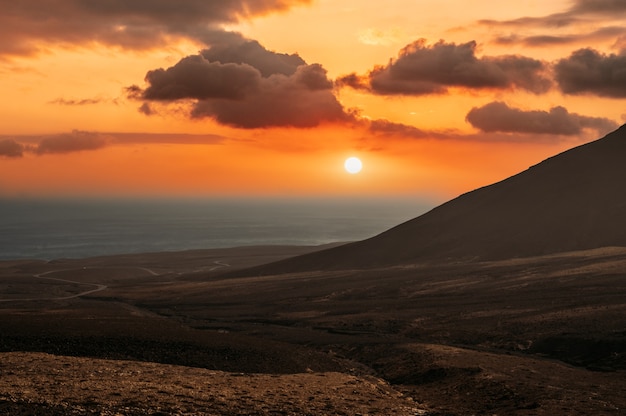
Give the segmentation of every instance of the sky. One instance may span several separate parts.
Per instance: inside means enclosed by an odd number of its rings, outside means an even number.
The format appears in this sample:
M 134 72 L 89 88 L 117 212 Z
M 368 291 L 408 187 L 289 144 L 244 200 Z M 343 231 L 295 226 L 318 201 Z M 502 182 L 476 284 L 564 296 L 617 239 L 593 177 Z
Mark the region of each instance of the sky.
M 491 0 L 389 0 L 384 2 L 361 0 L 0 0 L 0 197 L 91 196 L 370 196 L 377 197 L 408 196 L 441 201 L 508 177 L 568 148 L 602 137 L 626 122 L 626 2 L 622 0 L 522 0 L 510 3 Z M 351 155 L 361 158 L 364 170 L 354 175 L 345 172 L 342 162 Z

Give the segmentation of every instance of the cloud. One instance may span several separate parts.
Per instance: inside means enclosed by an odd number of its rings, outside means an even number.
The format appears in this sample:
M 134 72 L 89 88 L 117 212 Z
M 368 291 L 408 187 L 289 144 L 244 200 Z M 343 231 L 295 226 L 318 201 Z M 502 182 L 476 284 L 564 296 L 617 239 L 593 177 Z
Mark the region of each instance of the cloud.
M 617 37 L 626 35 L 626 28 L 619 26 L 608 26 L 600 28 L 589 33 L 584 33 L 556 35 L 552 34 L 548 35 L 542 35 L 522 36 L 516 35 L 500 36 L 495 39 L 495 43 L 504 45 L 515 44 L 521 44 L 532 47 L 554 46 L 606 40 L 611 40 Z
M 226 64 L 230 63 L 240 65 L 247 64 L 257 69 L 263 77 L 268 77 L 274 74 L 293 75 L 299 66 L 307 64 L 298 54 L 286 54 L 269 51 L 256 41 L 232 36 L 228 42 L 216 43 L 211 48 L 203 50 L 200 54 L 208 61 Z
M 509 20 L 501 21 L 490 19 L 482 19 L 478 21 L 478 25 L 490 27 L 490 29 L 499 28 L 506 28 L 518 30 L 522 29 L 539 28 L 564 28 L 583 23 L 589 23 L 587 18 L 584 17 L 580 14 L 572 14 L 564 12 L 565 13 L 557 13 L 546 16 L 534 17 L 523 17 Z
M 613 15 L 615 13 L 626 12 L 626 3 L 622 0 L 576 0 L 569 13 L 597 13 Z
M 400 136 L 414 138 L 420 138 L 418 139 L 429 137 L 427 132 L 413 126 L 394 122 L 385 119 L 369 120 L 369 131 L 375 134 L 388 135 Z
M 508 20 L 501 21 L 490 19 L 483 19 L 478 21 L 479 24 L 491 27 L 528 28 L 537 27 L 561 28 L 579 24 L 588 24 L 594 22 L 618 19 L 626 12 L 626 3 L 622 0 L 575 0 L 570 7 L 562 12 L 552 14 L 544 16 L 532 17 L 524 17 Z
M 0 157 L 8 157 L 15 158 L 22 157 L 25 149 L 25 146 L 19 143 L 12 139 L 5 139 L 0 141 Z
M 138 108 L 138 110 L 139 112 L 145 115 L 150 116 L 155 114 L 156 113 L 152 108 L 149 103 L 145 102 Z
M 346 112 L 333 93 L 333 82 L 328 79 L 326 70 L 319 64 L 308 64 L 296 54 L 291 55 L 273 52 L 262 47 L 258 42 L 232 36 L 228 41 L 200 52 L 199 54 L 186 57 L 170 68 L 149 71 L 145 79 L 148 85 L 145 89 L 133 85 L 127 89 L 129 97 L 143 100 L 172 102 L 180 100 L 192 100 L 191 118 L 211 117 L 222 124 L 243 128 L 258 128 L 279 126 L 312 127 L 324 122 L 331 122 L 351 119 L 351 115 Z M 147 103 L 139 110 L 146 114 L 152 114 Z
M 261 76 L 258 70 L 248 65 L 241 65 L 229 63 L 225 64 L 218 62 L 210 62 L 200 55 L 193 55 L 184 58 L 173 66 L 165 70 L 161 69 L 153 70 L 148 72 L 145 79 L 150 86 L 143 92 L 143 99 L 150 100 L 207 99 L 212 98 L 241 99 L 249 92 L 258 88 Z
M 310 0 L 227 0 L 217 1 L 195 0 L 143 0 L 121 1 L 71 0 L 0 0 L 0 55 L 34 53 L 44 48 L 47 42 L 67 45 L 97 43 L 133 49 L 148 49 L 163 45 L 170 37 L 186 37 L 204 42 L 220 34 L 219 24 L 235 22 L 251 16 L 284 10 L 297 5 L 310 3 Z
M 200 100 L 195 104 L 191 114 L 193 118 L 211 117 L 223 124 L 243 128 L 284 127 L 313 127 L 325 122 L 349 121 L 351 117 L 343 108 L 334 95 L 331 88 L 332 84 L 326 76 L 326 71 L 318 64 L 299 67 L 295 74 L 289 77 L 279 74 L 262 79 L 257 89 L 249 92 L 244 99 L 239 100 L 217 99 Z
M 551 82 L 544 74 L 548 68 L 543 62 L 527 57 L 512 55 L 479 58 L 475 56 L 476 42 L 470 42 L 463 44 L 446 43 L 442 40 L 431 46 L 426 45 L 426 41 L 422 39 L 407 46 L 401 50 L 397 59 L 390 61 L 386 66 L 377 66 L 364 77 L 352 74 L 340 78 L 338 82 L 342 85 L 368 90 L 374 93 L 384 95 L 417 95 L 446 93 L 449 87 L 461 87 L 473 89 L 523 89 L 537 94 L 545 92 L 550 88 Z
M 82 151 L 96 150 L 107 146 L 107 139 L 102 135 L 97 133 L 74 130 L 73 132 L 43 137 L 34 150 L 35 153 L 41 155 L 45 154 L 66 153 Z
M 535 47 L 572 44 L 585 42 L 604 41 L 609 41 L 625 34 L 626 1 L 620 0 L 576 0 L 571 2 L 571 6 L 562 12 L 538 17 L 524 17 L 505 21 L 489 20 L 479 20 L 477 24 L 488 27 L 490 31 L 497 29 L 513 31 L 512 33 L 496 35 L 494 42 L 500 44 L 519 44 Z M 551 33 L 542 33 L 528 34 L 532 29 L 541 30 L 549 30 Z M 554 33 L 569 29 L 569 33 Z
M 92 105 L 99 104 L 105 102 L 115 102 L 115 100 L 111 100 L 100 98 L 96 98 L 74 99 L 69 99 L 60 98 L 50 101 L 50 104 L 54 104 L 66 106 L 79 106 Z
M 384 119 L 377 119 L 375 120 L 367 120 L 361 123 L 367 124 L 367 130 L 371 133 L 378 136 L 388 136 L 413 139 L 443 139 L 443 140 L 452 138 L 454 135 L 449 132 L 445 132 L 420 129 L 414 126 L 394 122 Z
M 520 125 L 524 122 L 519 122 L 520 114 L 523 121 L 532 122 L 532 114 L 523 115 L 524 111 L 507 108 L 500 112 L 495 108 L 492 115 L 487 113 L 491 108 L 487 104 L 487 108 L 483 114 L 485 118 L 501 116 L 504 112 L 505 117 L 514 118 L 508 125 L 504 119 L 501 124 L 486 125 L 489 121 L 485 121 L 485 128 L 493 128 L 493 130 L 483 130 L 479 133 L 466 133 L 455 129 L 433 130 L 424 130 L 411 125 L 402 124 L 383 119 L 371 120 L 360 120 L 359 124 L 367 134 L 363 140 L 373 146 L 369 150 L 379 150 L 384 148 L 395 140 L 428 140 L 449 141 L 471 143 L 546 143 L 560 141 L 565 137 L 569 138 L 573 137 L 583 140 L 589 140 L 596 137 L 596 132 L 589 134 L 582 130 L 587 128 L 604 134 L 614 129 L 618 125 L 610 120 L 605 119 L 580 116 L 575 114 L 566 115 L 570 120 L 560 122 L 574 124 L 579 123 L 579 127 L 570 127 L 567 135 L 558 133 L 558 126 L 543 129 L 539 128 L 533 130 Z M 548 112 L 537 111 L 533 113 L 544 113 L 549 120 L 551 113 L 557 114 L 552 121 L 548 120 L 547 123 L 558 122 L 558 113 L 564 109 L 555 108 Z M 577 133 L 569 133 L 578 128 Z
M 512 108 L 502 102 L 493 102 L 483 106 L 474 108 L 466 115 L 466 120 L 475 127 L 485 132 L 499 132 L 560 135 L 576 135 L 581 133 L 583 129 L 595 129 L 600 135 L 615 129 L 619 125 L 610 119 L 584 116 L 574 113 L 570 113 L 563 107 L 554 107 L 548 111 L 528 111 Z
M 593 94 L 606 97 L 619 98 L 626 98 L 626 52 L 607 55 L 590 48 L 576 50 L 567 58 L 559 60 L 555 66 L 555 77 L 560 89 L 567 94 Z

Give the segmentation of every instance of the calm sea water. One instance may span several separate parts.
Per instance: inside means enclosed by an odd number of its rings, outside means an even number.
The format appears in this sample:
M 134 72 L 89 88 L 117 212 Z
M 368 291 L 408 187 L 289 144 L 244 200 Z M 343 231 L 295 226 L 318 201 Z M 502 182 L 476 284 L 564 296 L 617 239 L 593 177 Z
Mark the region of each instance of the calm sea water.
M 36 258 L 40 259 L 77 258 L 114 254 L 260 245 L 315 245 L 341 241 L 353 241 L 370 237 L 427 211 L 434 205 L 428 202 L 405 199 L 305 199 L 283 200 L 239 199 L 191 200 L 185 199 L 115 200 L 34 200 L 0 199 L 0 259 Z

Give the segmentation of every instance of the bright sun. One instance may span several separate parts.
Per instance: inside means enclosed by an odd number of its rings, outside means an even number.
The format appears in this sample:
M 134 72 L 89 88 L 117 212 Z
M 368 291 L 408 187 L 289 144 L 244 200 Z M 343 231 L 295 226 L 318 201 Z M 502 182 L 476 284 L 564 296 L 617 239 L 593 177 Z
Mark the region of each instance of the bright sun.
M 349 173 L 352 174 L 356 174 L 360 172 L 362 168 L 362 163 L 360 159 L 356 157 L 351 157 L 347 159 L 346 158 L 344 165 L 345 170 Z

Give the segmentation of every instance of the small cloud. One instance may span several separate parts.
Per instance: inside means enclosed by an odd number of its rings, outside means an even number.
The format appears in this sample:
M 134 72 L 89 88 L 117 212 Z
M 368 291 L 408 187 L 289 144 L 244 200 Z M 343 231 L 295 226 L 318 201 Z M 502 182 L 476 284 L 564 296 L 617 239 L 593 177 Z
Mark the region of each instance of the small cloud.
M 70 99 L 58 98 L 58 99 L 51 101 L 50 100 L 50 104 L 55 104 L 67 106 L 79 106 L 99 104 L 107 100 L 105 100 L 100 98 L 80 99 L 79 100 L 75 99 Z
M 402 36 L 402 32 L 399 28 L 394 28 L 387 30 L 383 30 L 370 28 L 362 31 L 358 34 L 358 38 L 360 42 L 366 45 L 379 46 L 388 46 L 399 42 Z
M 105 147 L 107 145 L 107 141 L 104 136 L 98 133 L 86 132 L 76 130 L 70 133 L 66 133 L 50 136 L 44 136 L 34 150 L 35 153 L 41 155 L 45 154 L 64 153 L 95 150 Z
M 542 111 L 538 110 L 528 111 L 512 108 L 502 102 L 493 102 L 481 107 L 475 107 L 467 114 L 466 119 L 470 124 L 484 132 L 495 132 L 564 135 L 576 135 L 581 133 L 583 129 L 590 129 L 595 130 L 600 134 L 604 134 L 614 129 L 619 125 L 608 118 L 589 117 L 569 112 L 563 107 L 554 107 L 548 111 Z
M 25 150 L 25 146 L 19 143 L 12 139 L 5 139 L 0 141 L 0 156 L 5 157 L 13 158 L 17 158 L 22 157 Z
M 151 107 L 149 103 L 145 102 L 139 107 L 139 112 L 145 115 L 150 116 L 156 113 L 154 111 Z
M 375 120 L 370 120 L 368 130 L 373 133 L 379 135 L 388 135 L 419 139 L 431 137 L 430 133 L 422 130 L 413 126 L 393 122 L 383 119 L 379 119 Z

